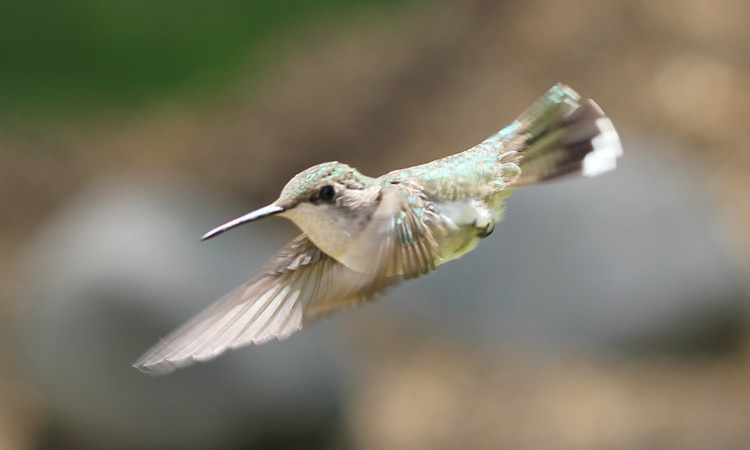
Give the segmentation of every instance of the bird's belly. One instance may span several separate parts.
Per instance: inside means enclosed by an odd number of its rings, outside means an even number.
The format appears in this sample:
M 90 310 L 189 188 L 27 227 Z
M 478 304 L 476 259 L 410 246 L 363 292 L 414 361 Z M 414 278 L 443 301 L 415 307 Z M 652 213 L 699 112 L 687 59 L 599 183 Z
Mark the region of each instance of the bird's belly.
M 435 209 L 443 222 L 442 231 L 436 236 L 441 254 L 441 259 L 438 265 L 461 257 L 475 248 L 482 237 L 487 235 L 487 230 L 492 228 L 502 217 L 502 203 L 489 205 L 485 200 L 467 198 L 452 202 L 435 205 Z
M 471 251 L 476 247 L 480 239 L 478 229 L 474 227 L 463 227 L 457 231 L 452 232 L 442 237 L 438 238 L 438 245 L 440 249 L 441 258 L 436 262 L 436 266 L 459 258 Z

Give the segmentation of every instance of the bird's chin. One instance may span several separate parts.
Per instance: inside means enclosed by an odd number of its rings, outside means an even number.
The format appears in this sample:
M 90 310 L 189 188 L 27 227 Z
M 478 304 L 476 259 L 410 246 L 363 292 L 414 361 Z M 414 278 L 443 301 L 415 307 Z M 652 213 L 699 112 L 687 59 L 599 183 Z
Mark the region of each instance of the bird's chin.
M 342 225 L 348 222 L 337 216 L 334 211 L 330 211 L 323 205 L 315 205 L 303 203 L 280 214 L 290 220 L 322 251 L 333 258 L 338 259 L 345 253 L 347 248 L 351 244 L 352 231 L 347 229 Z

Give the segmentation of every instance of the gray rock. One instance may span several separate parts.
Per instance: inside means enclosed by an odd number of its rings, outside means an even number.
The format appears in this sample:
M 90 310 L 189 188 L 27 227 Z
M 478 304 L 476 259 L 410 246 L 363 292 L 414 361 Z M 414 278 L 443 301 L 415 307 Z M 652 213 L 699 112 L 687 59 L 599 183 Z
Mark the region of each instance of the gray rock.
M 229 206 L 178 180 L 130 178 L 98 183 L 51 219 L 30 250 L 22 302 L 26 307 L 16 323 L 30 381 L 42 392 L 60 431 L 79 448 L 235 448 L 241 443 L 293 444 L 297 438 L 312 443 L 330 440 L 339 424 L 341 364 L 332 345 L 325 345 L 327 329 L 321 328 L 287 340 L 226 355 L 212 363 L 177 372 L 167 377 L 150 377 L 130 366 L 137 357 L 172 329 L 256 272 L 293 232 L 278 232 L 279 221 L 260 223 L 201 244 L 197 238 L 218 223 L 245 212 L 242 206 Z
M 402 285 L 380 308 L 385 312 L 410 315 L 412 324 L 443 334 L 447 333 L 489 345 L 496 343 L 509 347 L 550 349 L 573 348 L 678 351 L 712 351 L 728 349 L 737 344 L 743 331 L 747 299 L 742 273 L 718 225 L 700 178 L 694 177 L 682 162 L 667 160 L 669 142 L 625 136 L 626 153 L 616 171 L 594 179 L 568 179 L 518 191 L 508 200 L 506 219 L 470 255 L 440 267 L 436 274 Z
M 248 205 L 230 207 L 174 180 L 144 182 L 138 179 L 99 185 L 70 205 L 48 224 L 30 252 L 24 302 L 28 307 L 18 324 L 30 376 L 70 435 L 84 437 L 91 447 L 124 448 L 225 448 L 252 441 L 259 445 L 329 443 L 340 423 L 343 373 L 368 353 L 349 337 L 362 324 L 390 317 L 419 336 L 453 337 L 460 346 L 528 350 L 586 349 L 611 352 L 613 348 L 702 351 L 731 348 L 743 329 L 746 298 L 740 270 L 719 230 L 700 183 L 679 164 L 659 156 L 666 144 L 634 138 L 625 140 L 626 154 L 616 172 L 594 179 L 567 180 L 519 191 L 508 200 L 507 219 L 470 255 L 440 267 L 436 273 L 393 289 L 373 304 L 339 314 L 284 341 L 243 349 L 164 378 L 150 378 L 129 367 L 136 357 L 163 335 L 254 273 L 296 231 L 283 220 L 264 220 L 202 244 L 196 239 L 208 229 L 249 209 Z

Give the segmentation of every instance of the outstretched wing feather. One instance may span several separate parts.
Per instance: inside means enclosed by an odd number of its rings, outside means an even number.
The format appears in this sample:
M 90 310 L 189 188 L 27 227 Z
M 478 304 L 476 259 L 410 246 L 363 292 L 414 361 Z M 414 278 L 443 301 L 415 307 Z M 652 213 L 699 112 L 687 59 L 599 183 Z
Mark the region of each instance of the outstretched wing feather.
M 177 368 L 215 357 L 227 350 L 250 343 L 261 343 L 273 339 L 284 339 L 311 321 L 326 313 L 367 298 L 397 281 L 397 277 L 388 277 L 381 273 L 359 273 L 347 268 L 319 250 L 305 235 L 301 235 L 281 250 L 260 274 L 200 313 L 194 318 L 173 332 L 141 357 L 134 365 L 142 371 L 158 374 L 167 373 Z
M 352 249 L 367 259 L 367 265 L 357 270 L 325 254 L 303 234 L 291 242 L 278 253 L 260 274 L 223 298 L 169 335 L 140 358 L 134 365 L 142 371 L 158 374 L 167 373 L 177 368 L 216 357 L 228 349 L 252 343 L 262 343 L 272 339 L 284 339 L 310 322 L 339 309 L 367 300 L 377 293 L 394 284 L 402 277 L 413 278 L 434 269 L 436 260 L 439 256 L 436 242 L 429 229 L 411 210 L 398 190 L 387 189 L 371 220 L 372 234 L 365 234 L 369 239 L 354 243 L 360 247 Z

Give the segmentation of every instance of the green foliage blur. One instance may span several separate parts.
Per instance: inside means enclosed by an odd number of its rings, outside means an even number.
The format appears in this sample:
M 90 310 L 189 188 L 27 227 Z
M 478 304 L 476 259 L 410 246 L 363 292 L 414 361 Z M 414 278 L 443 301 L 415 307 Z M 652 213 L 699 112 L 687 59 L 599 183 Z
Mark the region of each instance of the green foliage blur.
M 298 26 L 365 8 L 387 8 L 407 0 L 201 0 L 179 1 L 129 0 L 0 0 L 0 110 L 6 117 L 55 116 L 86 112 L 104 106 L 122 108 L 143 106 L 161 98 L 214 89 L 241 76 L 246 76 L 262 65 L 264 54 L 275 37 Z

